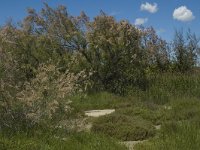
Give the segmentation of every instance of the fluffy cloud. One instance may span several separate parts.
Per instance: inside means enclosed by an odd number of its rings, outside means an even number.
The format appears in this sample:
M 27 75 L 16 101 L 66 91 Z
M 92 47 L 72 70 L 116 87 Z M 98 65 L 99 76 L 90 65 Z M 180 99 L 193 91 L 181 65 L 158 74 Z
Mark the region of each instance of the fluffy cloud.
M 137 18 L 135 21 L 135 25 L 137 25 L 137 26 L 145 24 L 148 20 L 148 18 Z
M 141 11 L 147 11 L 151 13 L 156 13 L 158 11 L 158 7 L 156 3 L 152 4 L 151 4 L 147 2 L 145 4 L 141 4 L 141 8 L 140 6 Z
M 193 20 L 195 17 L 193 14 L 194 13 L 185 6 L 181 6 L 181 7 L 175 9 L 173 13 L 173 18 L 177 20 L 182 21 L 184 22 Z

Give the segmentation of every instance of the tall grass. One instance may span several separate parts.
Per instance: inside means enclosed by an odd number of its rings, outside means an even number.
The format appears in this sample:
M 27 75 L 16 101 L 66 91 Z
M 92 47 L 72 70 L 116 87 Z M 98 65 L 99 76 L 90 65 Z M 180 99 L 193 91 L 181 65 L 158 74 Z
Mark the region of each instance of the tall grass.
M 103 109 L 114 108 L 118 106 L 118 105 L 124 101 L 125 101 L 125 99 L 121 97 L 115 95 L 107 92 L 100 92 L 98 93 L 92 93 L 87 95 L 85 94 L 78 94 L 72 97 L 71 98 L 72 102 L 73 100 L 72 106 L 74 109 L 81 110 L 99 109 Z
M 30 136 L 25 133 L 15 134 L 11 136 L 0 134 L 0 149 L 3 150 L 109 150 L 126 150 L 126 147 L 117 143 L 119 142 L 115 140 L 110 138 L 103 135 L 99 135 L 91 133 L 86 133 L 82 132 L 84 133 L 75 133 L 70 135 L 65 138 L 60 138 L 50 133 L 44 133 Z
M 200 144 L 200 124 L 196 122 L 183 122 L 179 123 L 171 123 L 167 125 L 164 126 L 162 131 L 160 134 L 159 138 L 157 138 L 152 141 L 148 142 L 149 143 L 139 145 L 134 148 L 137 150 L 199 150 Z
M 149 77 L 149 85 L 148 89 L 144 91 L 137 89 L 133 89 L 129 91 L 129 95 L 131 95 L 140 99 L 143 101 L 153 102 L 154 103 L 163 105 L 164 104 L 168 103 L 171 99 L 183 97 L 187 97 L 200 98 L 200 75 L 196 73 L 197 74 L 193 74 L 171 73 L 164 73 L 166 74 L 162 74 Z

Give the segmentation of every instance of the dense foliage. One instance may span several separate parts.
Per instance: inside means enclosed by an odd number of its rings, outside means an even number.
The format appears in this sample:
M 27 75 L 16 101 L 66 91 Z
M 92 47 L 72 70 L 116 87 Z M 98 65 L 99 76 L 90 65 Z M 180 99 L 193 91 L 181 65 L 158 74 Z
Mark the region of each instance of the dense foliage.
M 63 5 L 54 9 L 45 4 L 44 8 L 39 12 L 29 8 L 27 17 L 17 25 L 14 25 L 10 22 L 0 28 L 0 129 L 11 129 L 16 131 L 33 128 L 38 125 L 53 126 L 50 122 L 65 118 L 69 118 L 69 113 L 75 109 L 101 108 L 108 106 L 113 108 L 128 105 L 120 99 L 117 95 L 123 96 L 132 95 L 143 102 L 154 105 L 166 104 L 170 98 L 182 96 L 199 98 L 200 81 L 199 76 L 199 59 L 200 49 L 198 37 L 189 30 L 186 34 L 181 31 L 176 31 L 174 38 L 171 42 L 167 42 L 157 35 L 156 31 L 153 27 L 145 28 L 140 28 L 135 26 L 126 20 L 117 21 L 113 16 L 110 16 L 101 11 L 99 15 L 90 20 L 88 16 L 83 12 L 78 16 L 71 16 Z M 155 130 L 152 124 L 157 124 L 162 122 L 163 111 L 148 110 L 143 104 L 142 108 L 136 107 L 133 111 L 132 106 L 126 110 L 119 109 L 116 114 L 108 116 L 95 121 L 95 125 L 92 130 L 97 133 L 101 132 L 119 139 L 128 140 L 138 140 L 147 138 L 155 135 Z M 90 98 L 85 98 L 85 93 L 92 94 L 103 91 L 116 94 L 115 97 L 108 95 L 102 98 L 98 94 Z M 122 125 L 135 130 L 125 130 Z M 191 109 L 189 109 L 186 115 L 190 114 Z M 150 113 L 156 113 L 151 116 L 147 115 Z M 132 113 L 136 118 L 131 118 Z M 72 98 L 74 104 L 70 104 Z M 119 150 L 122 146 L 116 146 Z M 99 122 L 103 122 L 101 127 Z M 182 125 L 178 127 L 182 130 Z

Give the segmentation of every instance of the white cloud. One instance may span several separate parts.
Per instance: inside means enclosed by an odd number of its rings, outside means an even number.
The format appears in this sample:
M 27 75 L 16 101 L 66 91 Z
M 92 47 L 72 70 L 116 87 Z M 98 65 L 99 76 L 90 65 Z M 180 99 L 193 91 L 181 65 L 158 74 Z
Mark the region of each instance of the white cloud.
M 185 6 L 181 6 L 181 7 L 175 9 L 173 13 L 173 18 L 180 21 L 187 22 L 185 21 L 190 21 L 196 18 L 194 17 L 196 16 L 194 16 L 192 11 L 190 10 Z
M 148 18 L 137 18 L 135 21 L 135 25 L 137 25 L 137 26 L 145 24 L 148 20 Z
M 140 10 L 143 11 L 147 11 L 151 13 L 156 13 L 158 10 L 158 5 L 156 3 L 152 4 L 151 4 L 147 2 L 145 4 L 141 4 Z

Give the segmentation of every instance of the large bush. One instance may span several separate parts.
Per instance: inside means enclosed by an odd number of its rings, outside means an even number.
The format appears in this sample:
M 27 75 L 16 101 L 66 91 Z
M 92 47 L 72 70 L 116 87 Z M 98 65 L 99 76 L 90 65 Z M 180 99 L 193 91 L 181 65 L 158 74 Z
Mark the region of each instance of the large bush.
M 42 64 L 36 72 L 36 76 L 30 81 L 24 83 L 23 87 L 20 91 L 17 86 L 11 85 L 3 80 L 1 80 L 2 84 L 1 85 L 1 95 L 3 96 L 0 103 L 1 117 L 1 128 L 6 126 L 12 128 L 18 123 L 20 127 L 20 125 L 31 126 L 37 124 L 46 123 L 54 118 L 54 122 L 59 115 L 63 115 L 67 114 L 70 110 L 69 101 L 69 96 L 77 92 L 81 92 L 83 86 L 86 81 L 86 76 L 84 71 L 77 74 L 71 73 L 68 71 L 62 74 L 56 66 L 51 64 L 48 65 Z M 12 91 L 6 87 L 12 86 Z M 83 83 L 80 85 L 80 81 Z

